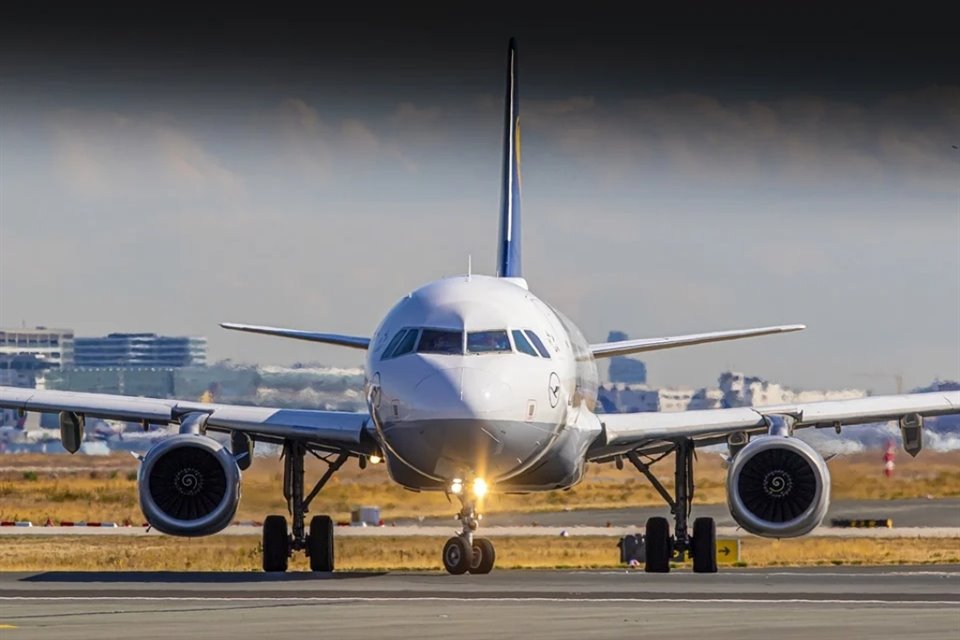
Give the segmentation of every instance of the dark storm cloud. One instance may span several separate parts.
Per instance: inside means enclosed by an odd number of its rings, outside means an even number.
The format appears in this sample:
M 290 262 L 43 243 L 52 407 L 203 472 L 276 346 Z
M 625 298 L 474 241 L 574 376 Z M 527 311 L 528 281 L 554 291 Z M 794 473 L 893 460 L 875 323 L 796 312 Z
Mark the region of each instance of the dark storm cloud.
M 219 332 L 217 321 L 232 320 L 362 334 L 372 330 L 391 302 L 421 282 L 464 270 L 469 254 L 477 271 L 494 262 L 504 53 L 510 35 L 520 41 L 526 267 L 532 288 L 570 315 L 595 340 L 615 326 L 639 337 L 788 322 L 807 322 L 811 331 L 777 341 L 753 341 L 649 357 L 656 383 L 708 384 L 725 364 L 805 387 L 863 385 L 851 371 L 899 371 L 911 385 L 960 374 L 960 221 L 957 196 L 960 69 L 951 22 L 912 3 L 902 16 L 866 11 L 780 7 L 735 13 L 695 6 L 681 10 L 581 3 L 569 14 L 475 4 L 386 8 L 364 3 L 305 9 L 271 4 L 269 15 L 227 6 L 47 4 L 26 8 L 5 3 L 0 14 L 0 322 L 72 326 L 82 336 L 130 329 L 209 335 L 211 355 L 277 363 L 317 358 L 336 364 L 356 364 L 356 353 Z
M 253 10 L 227 5 L 66 4 L 60 7 L 46 3 L 37 8 L 6 8 L 2 27 L 3 75 L 24 84 L 46 80 L 116 82 L 137 86 L 163 81 L 167 90 L 219 90 L 302 83 L 311 73 L 317 83 L 334 81 L 346 91 L 388 92 L 392 86 L 410 84 L 432 93 L 451 94 L 491 83 L 491 59 L 500 60 L 507 36 L 518 36 L 524 61 L 523 73 L 536 80 L 523 88 L 535 95 L 610 93 L 614 95 L 694 89 L 716 93 L 746 92 L 761 98 L 780 92 L 812 91 L 846 95 L 922 87 L 954 80 L 958 63 L 957 34 L 944 17 L 919 7 L 903 15 L 884 14 L 878 8 L 754 7 L 732 12 L 706 4 L 679 9 L 582 3 L 571 13 L 509 5 L 451 3 L 435 7 L 336 3 L 301 7 L 277 5 Z

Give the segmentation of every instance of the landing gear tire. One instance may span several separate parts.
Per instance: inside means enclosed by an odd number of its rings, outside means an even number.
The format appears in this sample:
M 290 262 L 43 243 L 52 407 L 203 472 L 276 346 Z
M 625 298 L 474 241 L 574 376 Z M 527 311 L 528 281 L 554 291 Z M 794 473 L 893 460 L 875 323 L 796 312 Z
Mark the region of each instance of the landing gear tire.
M 494 545 L 487 538 L 475 538 L 473 541 L 472 558 L 468 571 L 472 574 L 486 574 L 490 573 L 495 563 L 496 555 Z
M 645 535 L 645 572 L 652 573 L 668 573 L 670 569 L 670 561 L 672 549 L 669 524 L 666 518 L 660 517 L 652 517 L 647 520 Z
M 283 572 L 287 571 L 290 552 L 290 539 L 288 534 L 286 517 L 278 515 L 271 515 L 266 518 L 263 524 L 262 535 L 262 543 L 263 549 L 262 564 L 264 572 Z
M 442 559 L 444 567 L 450 574 L 457 575 L 463 574 L 469 570 L 473 557 L 473 550 L 464 538 L 459 536 L 448 539 L 443 548 Z
M 703 517 L 695 520 L 693 526 L 692 544 L 693 568 L 694 573 L 714 573 L 718 572 L 717 561 L 716 528 L 714 519 Z
M 334 572 L 334 531 L 332 519 L 328 516 L 319 515 L 312 517 L 306 545 L 306 550 L 309 560 L 311 571 L 318 572 Z

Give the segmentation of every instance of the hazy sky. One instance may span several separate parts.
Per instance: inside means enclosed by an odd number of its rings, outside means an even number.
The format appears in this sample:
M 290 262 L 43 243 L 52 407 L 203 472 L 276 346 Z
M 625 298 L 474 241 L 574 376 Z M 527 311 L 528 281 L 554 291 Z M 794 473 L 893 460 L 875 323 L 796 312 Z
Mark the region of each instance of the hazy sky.
M 811 328 L 799 334 L 664 352 L 646 358 L 653 384 L 705 385 L 727 366 L 803 388 L 854 386 L 892 392 L 894 372 L 903 374 L 907 388 L 940 378 L 960 379 L 960 149 L 960 55 L 947 21 L 925 13 L 925 24 L 896 16 L 896 27 L 863 25 L 858 16 L 815 13 L 722 15 L 649 13 L 633 19 L 596 6 L 589 15 L 509 15 L 504 8 L 459 15 L 454 8 L 411 14 L 302 14 L 293 9 L 269 15 L 134 7 L 3 15 L 0 25 L 0 326 L 67 326 L 84 336 L 131 330 L 208 336 L 211 360 L 361 364 L 360 352 L 228 332 L 216 326 L 226 320 L 368 335 L 398 298 L 429 279 L 464 272 L 470 254 L 476 271 L 495 270 L 503 69 L 507 37 L 519 38 L 523 144 L 524 266 L 531 289 L 572 317 L 595 342 L 614 327 L 639 337 L 798 322 Z

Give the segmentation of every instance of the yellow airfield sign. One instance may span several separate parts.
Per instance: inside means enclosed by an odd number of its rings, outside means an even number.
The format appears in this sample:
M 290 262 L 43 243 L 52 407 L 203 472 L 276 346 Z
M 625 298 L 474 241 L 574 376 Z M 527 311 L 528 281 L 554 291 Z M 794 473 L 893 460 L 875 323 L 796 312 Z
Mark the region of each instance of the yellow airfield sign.
M 730 538 L 717 538 L 717 559 L 718 563 L 732 564 L 740 561 L 741 549 L 741 543 L 740 539 Z M 684 558 L 684 562 L 692 561 L 688 550 Z
M 740 552 L 741 548 L 740 539 L 721 539 L 717 538 L 717 557 L 718 563 L 734 563 L 740 561 Z

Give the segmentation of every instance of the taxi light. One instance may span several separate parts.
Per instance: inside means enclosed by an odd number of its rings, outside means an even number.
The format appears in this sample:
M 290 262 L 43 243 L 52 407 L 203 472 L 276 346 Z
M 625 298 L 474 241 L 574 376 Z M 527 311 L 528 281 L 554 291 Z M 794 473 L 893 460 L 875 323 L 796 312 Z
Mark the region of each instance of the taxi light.
M 476 478 L 473 482 L 473 492 L 475 497 L 479 498 L 483 498 L 486 494 L 488 490 L 487 484 L 485 480 L 481 478 Z
M 378 455 L 373 455 L 369 456 L 369 462 L 372 464 L 378 464 L 381 462 L 382 458 Z
M 450 489 L 450 493 L 456 495 L 460 495 L 463 490 L 463 483 L 461 479 L 455 479 L 451 482 Z

